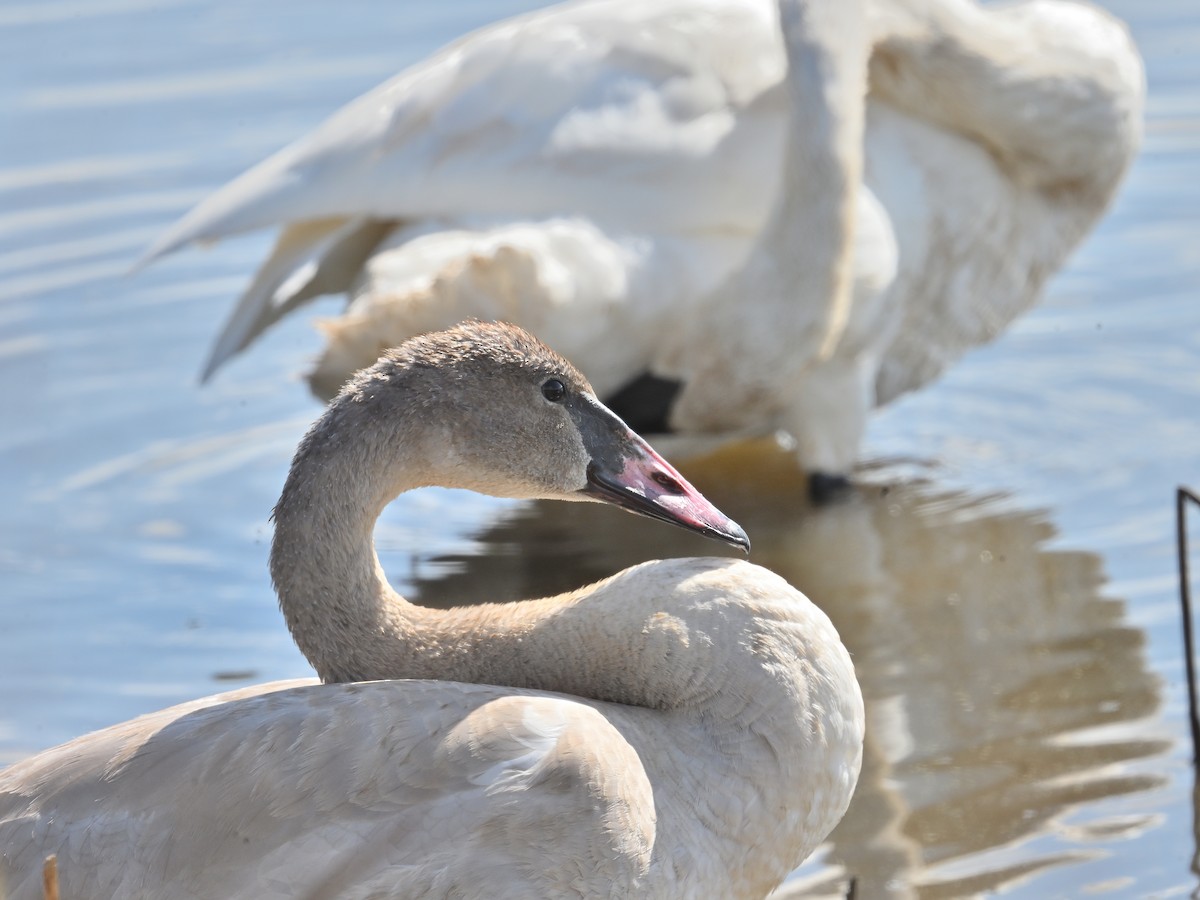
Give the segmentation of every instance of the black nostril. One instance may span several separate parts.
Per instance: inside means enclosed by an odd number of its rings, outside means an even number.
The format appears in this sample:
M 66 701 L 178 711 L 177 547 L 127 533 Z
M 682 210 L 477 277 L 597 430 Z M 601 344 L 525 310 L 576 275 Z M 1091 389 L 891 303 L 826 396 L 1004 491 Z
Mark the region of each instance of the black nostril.
M 651 478 L 668 492 L 672 494 L 679 495 L 685 493 L 684 489 L 678 481 L 665 473 L 657 472 Z

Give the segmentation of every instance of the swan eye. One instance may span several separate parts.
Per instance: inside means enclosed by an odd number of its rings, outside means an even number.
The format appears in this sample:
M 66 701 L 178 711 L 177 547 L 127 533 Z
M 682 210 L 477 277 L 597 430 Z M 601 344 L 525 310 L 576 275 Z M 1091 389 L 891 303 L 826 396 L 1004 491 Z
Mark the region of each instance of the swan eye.
M 562 382 L 557 379 L 550 379 L 542 384 L 542 391 L 543 395 L 548 401 L 556 403 L 561 401 L 565 397 L 566 389 Z

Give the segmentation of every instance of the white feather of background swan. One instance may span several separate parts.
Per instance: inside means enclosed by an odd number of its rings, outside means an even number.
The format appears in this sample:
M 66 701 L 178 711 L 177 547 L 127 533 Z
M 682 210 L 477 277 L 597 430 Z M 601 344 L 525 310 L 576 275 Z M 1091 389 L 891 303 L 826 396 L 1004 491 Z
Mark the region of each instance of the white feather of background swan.
M 870 0 L 865 27 L 846 29 L 831 42 L 826 63 L 807 72 L 815 87 L 869 55 L 869 95 L 844 90 L 832 122 L 796 117 L 781 86 L 786 61 L 773 6 L 765 0 L 584 0 L 498 23 L 467 36 L 345 107 L 314 132 L 247 172 L 194 209 L 151 248 L 150 257 L 250 229 L 284 225 L 278 244 L 239 303 L 211 353 L 207 375 L 279 317 L 317 294 L 348 292 L 347 313 L 327 324 L 328 344 L 312 378 L 325 395 L 387 345 L 470 316 L 516 320 L 578 363 L 605 397 L 646 372 L 684 381 L 669 424 L 681 432 L 789 431 L 806 468 L 839 475 L 851 468 L 869 410 L 931 380 L 968 348 L 991 339 L 1035 300 L 1041 287 L 1104 211 L 1140 140 L 1144 84 L 1141 62 L 1123 24 L 1099 9 L 1069 0 L 1036 0 L 984 10 L 969 0 Z M 806 167 L 823 156 L 842 176 L 828 180 Z M 773 202 L 792 193 L 785 222 Z M 853 207 L 836 221 L 829 215 L 850 196 Z

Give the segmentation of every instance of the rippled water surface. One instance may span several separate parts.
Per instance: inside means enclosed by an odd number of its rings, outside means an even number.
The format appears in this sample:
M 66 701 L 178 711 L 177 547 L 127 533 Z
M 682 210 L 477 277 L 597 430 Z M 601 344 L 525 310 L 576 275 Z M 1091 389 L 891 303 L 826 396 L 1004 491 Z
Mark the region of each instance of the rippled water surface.
M 863 897 L 957 897 L 1001 891 L 1018 897 L 1183 896 L 1195 889 L 1193 813 L 1173 544 L 1173 487 L 1200 480 L 1200 8 L 1190 0 L 1109 3 L 1130 24 L 1146 58 L 1151 83 L 1146 146 L 1111 214 L 1050 287 L 1044 303 L 993 345 L 973 354 L 934 387 L 879 414 L 870 430 L 861 496 L 822 511 L 805 505 L 800 475 L 771 447 L 736 447 L 684 469 L 755 538 L 754 560 L 780 572 L 827 608 L 856 657 L 871 725 L 859 795 L 828 846 L 787 885 L 794 896 L 833 892 L 853 872 Z M 0 763 L 92 729 L 231 685 L 310 673 L 282 624 L 265 571 L 270 512 L 294 443 L 319 409 L 295 378 L 318 341 L 305 317 L 288 322 L 204 389 L 194 377 L 220 318 L 269 243 L 259 234 L 127 273 L 144 244 L 194 201 L 376 82 L 468 28 L 539 4 L 501 0 L 448 3 L 300 0 L 54 0 L 0 5 Z M 422 602 L 529 596 L 572 587 L 653 555 L 710 554 L 716 545 L 600 507 L 506 503 L 451 491 L 408 494 L 388 510 L 377 534 L 392 581 Z

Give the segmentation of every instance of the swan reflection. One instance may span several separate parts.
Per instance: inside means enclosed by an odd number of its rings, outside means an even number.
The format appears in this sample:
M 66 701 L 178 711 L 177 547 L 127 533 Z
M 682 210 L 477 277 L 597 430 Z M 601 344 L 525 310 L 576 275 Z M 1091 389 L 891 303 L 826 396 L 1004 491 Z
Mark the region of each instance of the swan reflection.
M 752 560 L 777 571 L 827 610 L 852 653 L 868 707 L 867 747 L 858 792 L 821 865 L 810 864 L 780 891 L 785 896 L 827 895 L 844 889 L 845 872 L 856 875 L 860 897 L 949 896 L 995 891 L 1103 853 L 1101 842 L 1131 836 L 1157 822 L 1149 815 L 1090 821 L 1086 812 L 1063 821 L 1091 802 L 1159 787 L 1166 779 L 1136 771 L 1128 763 L 1167 752 L 1169 741 L 1146 736 L 1139 724 L 1160 705 L 1160 685 L 1147 664 L 1144 632 L 1126 623 L 1125 602 L 1104 595 L 1105 577 L 1097 554 L 1051 546 L 1056 530 L 1041 510 L 1020 510 L 1000 496 L 981 497 L 898 476 L 886 467 L 863 474 L 864 485 L 849 501 L 824 509 L 806 504 L 804 476 L 787 454 L 767 444 L 724 449 L 680 467 L 688 478 L 747 529 L 754 544 Z M 439 558 L 422 573 L 406 561 L 390 566 L 421 604 L 438 606 L 466 596 L 497 601 L 569 590 L 651 557 L 726 554 L 725 548 L 593 505 L 539 503 L 518 507 L 476 537 L 482 553 Z

